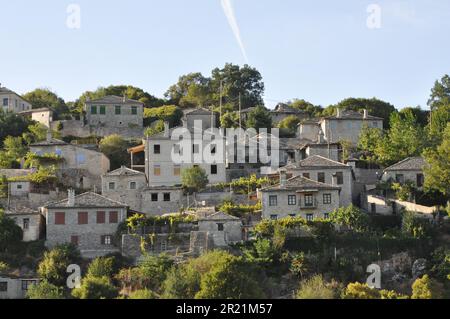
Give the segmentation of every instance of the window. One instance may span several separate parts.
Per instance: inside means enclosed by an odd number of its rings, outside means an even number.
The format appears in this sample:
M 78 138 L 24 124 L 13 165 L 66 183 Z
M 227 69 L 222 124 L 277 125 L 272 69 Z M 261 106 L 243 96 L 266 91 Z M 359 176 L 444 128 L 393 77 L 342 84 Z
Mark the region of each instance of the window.
M 417 187 L 423 187 L 424 183 L 424 175 L 422 174 L 417 174 L 417 178 L 416 176 L 417 182 Z
M 137 107 L 136 106 L 132 106 L 131 109 L 131 114 L 133 115 L 137 115 Z
M 154 145 L 154 154 L 161 154 L 161 146 L 159 144 L 155 144 L 157 145 Z
M 109 190 L 115 190 L 115 182 L 110 182 L 108 185 Z
M 65 225 L 65 213 L 63 212 L 59 212 L 55 213 L 55 225 Z
M 289 195 L 288 198 L 288 205 L 292 206 L 297 205 L 297 200 L 296 195 Z
M 275 215 L 270 215 L 270 219 L 273 220 L 277 220 L 278 219 L 278 215 L 277 215 L 273 214 Z
M 269 196 L 269 206 L 277 206 L 277 197 L 276 195 L 273 195 Z
M 211 152 L 211 154 L 216 154 L 216 145 L 212 145 L 210 146 Z
M 80 225 L 84 225 L 88 224 L 88 213 L 86 212 L 78 212 L 78 224 Z
M 3 106 L 8 106 L 9 104 L 9 99 L 8 98 L 4 98 L 3 101 Z
M 160 245 L 160 249 L 162 252 L 167 251 L 167 247 L 168 245 L 167 241 L 161 241 Z
M 169 193 L 165 193 L 164 192 L 163 197 L 164 202 L 170 202 L 171 198 L 171 194 Z
M 177 166 L 174 166 L 174 176 L 180 176 L 181 174 L 181 167 L 179 165 L 175 165 Z
M 153 202 L 157 202 L 158 200 L 158 193 L 152 193 L 151 196 L 151 201 Z
M 8 290 L 8 282 L 0 282 L 0 292 L 7 292 Z
M 324 219 L 329 219 L 330 217 L 329 213 L 324 213 Z
M 307 214 L 306 216 L 306 220 L 309 221 L 313 221 L 314 219 L 314 215 L 312 214 Z
M 22 291 L 28 291 L 29 287 L 32 285 L 38 284 L 36 280 L 22 280 Z
M 23 230 L 28 230 L 30 225 L 30 219 L 28 218 L 24 218 L 23 221 Z
M 132 181 L 133 182 L 130 182 L 129 186 L 130 190 L 136 190 L 137 186 L 137 183 Z
M 343 173 L 341 172 L 337 172 L 336 175 L 337 181 L 337 185 L 342 185 L 344 184 Z
M 115 106 L 115 115 L 121 115 L 121 106 Z
M 289 214 L 290 217 L 295 218 L 296 216 L 296 214 Z
M 111 245 L 112 243 L 112 236 L 110 235 L 103 235 L 105 236 L 101 236 L 101 244 L 104 245 Z
M 199 152 L 199 144 L 193 144 L 193 154 L 198 154 Z
M 308 173 L 303 173 L 303 177 L 309 179 L 310 179 L 310 174 Z
M 79 236 L 71 236 L 71 244 L 73 244 L 75 246 L 79 246 Z
M 91 106 L 91 114 L 96 115 L 97 113 L 97 106 Z
M 84 154 L 77 154 L 76 158 L 77 162 L 77 164 L 82 165 L 80 164 L 85 164 L 86 160 L 86 158 Z
M 377 128 L 378 126 L 378 122 L 375 122 L 375 120 L 372 124 L 373 128 Z
M 118 222 L 118 212 L 110 212 L 109 215 L 109 223 L 112 224 L 117 224 Z
M 318 182 L 323 183 L 325 183 L 325 173 L 321 172 L 322 173 L 318 173 Z
M 100 106 L 100 115 L 105 115 L 106 113 L 106 107 L 104 106 Z
M 22 185 L 20 184 L 17 185 L 17 190 L 21 190 L 22 189 Z
M 397 183 L 404 183 L 404 175 L 402 174 L 396 174 L 395 179 Z
M 323 204 L 331 204 L 332 200 L 332 195 L 330 194 L 323 194 Z
M 220 232 L 224 231 L 224 224 L 223 223 L 219 223 L 217 224 L 218 228 L 218 231 L 222 231 Z
M 97 213 L 96 220 L 97 224 L 105 224 L 106 220 L 106 213 L 103 211 L 98 211 Z
M 217 165 L 211 165 L 211 175 L 217 175 L 218 171 L 218 169 Z
M 155 165 L 154 168 L 154 176 L 160 176 L 161 174 L 161 166 L 159 165 Z
M 309 194 L 308 194 L 304 196 L 305 206 L 306 207 L 313 207 L 314 205 L 314 200 L 313 195 Z

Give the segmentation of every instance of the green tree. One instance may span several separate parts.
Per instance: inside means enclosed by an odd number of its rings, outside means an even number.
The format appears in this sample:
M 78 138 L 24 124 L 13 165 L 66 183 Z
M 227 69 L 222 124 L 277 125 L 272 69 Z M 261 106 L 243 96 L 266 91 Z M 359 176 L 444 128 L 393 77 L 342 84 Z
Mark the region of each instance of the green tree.
M 145 289 L 141 289 L 143 290 L 137 290 L 131 293 L 130 294 L 128 298 L 131 299 L 141 300 L 152 299 L 157 299 L 157 295 L 153 292 L 151 290 Z
M 423 217 L 417 216 L 415 212 L 405 211 L 402 214 L 402 231 L 405 235 L 410 236 L 414 238 L 425 238 L 431 236 L 432 232 L 432 226 L 429 220 Z
M 247 262 L 241 257 L 236 257 L 231 255 L 227 255 L 211 268 L 210 271 L 203 275 L 201 281 L 200 290 L 195 297 L 197 299 L 261 299 L 265 297 L 264 293 L 256 275 L 256 270 L 251 264 Z
M 111 278 L 113 275 L 115 271 L 114 267 L 115 259 L 114 257 L 100 257 L 95 259 L 94 259 L 90 264 L 88 268 L 87 275 L 87 277 L 98 277 L 96 278 L 106 277 Z
M 239 113 L 237 112 L 227 112 L 223 114 L 220 120 L 221 127 L 226 128 L 238 128 L 239 126 Z
M 278 253 L 271 240 L 261 238 L 253 243 L 253 248 L 244 250 L 244 255 L 249 262 L 254 262 L 266 265 L 273 263 Z
M 16 224 L 14 220 L 6 216 L 3 210 L 0 209 L 0 252 L 7 252 L 13 250 L 21 242 L 23 235 L 22 229 L 18 226 Z
M 28 290 L 27 293 L 27 298 L 32 299 L 42 300 L 46 299 L 53 300 L 60 299 L 64 299 L 64 296 L 63 289 L 52 284 L 44 280 L 42 280 L 37 284 L 31 285 Z
M 24 133 L 28 131 L 28 127 L 32 124 L 31 120 L 27 119 L 27 118 L 14 113 L 8 112 L 6 113 L 2 110 L 0 110 L 0 144 L 2 144 L 4 140 L 7 136 L 18 137 Z
M 40 123 L 36 123 L 29 126 L 28 127 L 28 132 L 23 133 L 23 138 L 28 145 L 46 140 L 48 129 L 46 126 Z
M 424 167 L 425 179 L 425 189 L 429 191 L 436 190 L 440 191 L 443 194 L 448 197 L 450 196 L 450 122 L 444 131 L 442 143 L 438 147 L 436 150 L 428 149 L 424 152 L 424 157 L 428 164 Z
M 445 129 L 450 121 L 450 76 L 446 74 L 442 77 L 440 81 L 436 81 L 434 86 L 432 89 L 430 97 L 428 104 L 430 106 L 431 112 L 429 127 L 429 132 L 432 143 L 438 144 L 440 143 L 442 135 Z
M 304 111 L 311 117 L 320 117 L 324 109 L 320 106 L 315 105 L 309 102 L 302 99 L 293 99 L 293 100 L 286 103 L 288 106 Z
M 300 119 L 296 116 L 292 115 L 287 117 L 280 122 L 279 122 L 277 126 L 282 130 L 286 132 L 287 135 L 291 136 L 295 136 L 296 133 L 298 128 L 298 124 L 300 123 Z
M 443 292 L 442 288 L 435 280 L 426 275 L 425 274 L 422 278 L 418 278 L 412 285 L 412 299 L 439 299 L 443 298 Z
M 163 120 L 158 120 L 154 122 L 153 122 L 151 126 L 147 127 L 144 133 L 145 136 L 153 136 L 160 133 L 164 131 L 165 127 L 165 124 Z
M 361 232 L 366 230 L 368 226 L 368 218 L 366 214 L 356 207 L 351 205 L 347 207 L 342 207 L 338 209 L 331 213 L 330 217 L 333 222 L 339 225 L 347 227 L 356 231 Z
M 212 100 L 211 87 L 210 78 L 205 77 L 200 73 L 189 73 L 189 74 L 181 76 L 176 84 L 171 86 L 165 94 L 165 97 L 172 103 L 178 105 L 183 108 L 191 108 L 207 106 Z
M 148 284 L 147 282 L 146 288 L 156 291 L 159 290 L 167 275 L 167 273 L 173 265 L 173 261 L 169 257 L 168 255 L 162 254 L 158 256 L 145 255 L 143 259 L 139 264 L 139 267 L 142 272 L 143 276 L 148 279 Z
M 68 108 L 64 100 L 55 93 L 50 90 L 46 88 L 39 88 L 27 93 L 23 97 L 31 103 L 34 109 L 43 108 L 52 108 L 55 112 L 55 119 L 61 115 L 65 114 L 69 112 Z
M 130 160 L 128 155 L 127 150 L 131 145 L 124 139 L 119 135 L 116 134 L 104 137 L 100 142 L 99 147 L 101 152 L 107 156 L 110 159 L 111 169 L 112 170 L 120 168 L 123 165 L 128 166 Z
M 265 128 L 269 132 L 272 127 L 272 119 L 269 111 L 264 108 L 265 107 L 259 106 L 249 112 L 247 120 L 245 124 L 247 128 L 253 128 L 257 130 L 258 131 Z
M 83 278 L 81 287 L 77 288 L 72 291 L 72 296 L 78 299 L 113 299 L 117 297 L 119 290 L 113 285 L 108 277 L 100 277 L 102 278 L 94 277 L 87 277 Z
M 426 144 L 426 136 L 423 129 L 418 124 L 416 119 L 413 113 L 410 111 L 403 114 L 396 113 L 392 113 L 390 121 L 390 129 L 380 144 L 376 152 L 379 159 L 382 163 L 390 165 L 408 157 L 416 156 L 420 156 Z
M 300 284 L 299 290 L 297 291 L 296 296 L 297 299 L 333 299 L 337 298 L 338 294 L 338 289 L 339 285 L 336 282 L 328 283 L 323 279 L 322 275 L 316 275 L 309 279 L 303 280 Z
M 66 284 L 67 271 L 67 267 L 72 264 L 77 264 L 80 259 L 80 255 L 78 250 L 72 245 L 60 245 L 47 252 L 45 252 L 42 260 L 38 266 L 38 273 L 41 279 L 46 281 L 56 286 L 61 287 Z
M 208 177 L 204 169 L 197 166 L 182 170 L 181 175 L 182 183 L 184 188 L 190 193 L 195 193 L 203 189 L 207 186 L 208 182 Z
M 160 107 L 154 108 L 144 108 L 144 125 L 148 126 L 149 125 L 156 121 L 161 121 L 169 123 L 171 127 L 175 127 L 179 125 L 181 120 L 183 116 L 183 113 L 180 108 L 175 105 L 165 105 Z
M 23 143 L 23 139 L 20 137 L 15 137 L 9 136 L 4 140 L 3 147 L 3 151 L 0 151 L 0 168 L 7 168 L 5 169 L 14 168 L 20 168 L 20 160 L 25 156 L 27 152 L 27 148 Z
M 379 159 L 377 151 L 380 146 L 380 144 L 383 139 L 383 131 L 378 128 L 371 128 L 365 125 L 361 131 L 358 144 L 358 149 L 363 151 L 362 158 L 372 163 L 378 163 Z

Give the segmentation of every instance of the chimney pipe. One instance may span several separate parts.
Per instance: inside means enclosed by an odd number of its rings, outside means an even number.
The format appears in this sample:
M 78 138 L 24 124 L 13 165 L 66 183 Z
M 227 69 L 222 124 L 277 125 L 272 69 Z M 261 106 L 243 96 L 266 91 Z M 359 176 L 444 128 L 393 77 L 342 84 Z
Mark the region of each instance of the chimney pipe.
M 282 187 L 286 186 L 287 176 L 287 174 L 285 170 L 280 170 L 280 186 Z
M 69 207 L 73 207 L 75 204 L 75 190 L 71 189 L 68 190 L 68 195 L 67 206 Z
M 164 136 L 165 138 L 169 138 L 170 136 L 170 127 L 169 122 L 164 122 Z

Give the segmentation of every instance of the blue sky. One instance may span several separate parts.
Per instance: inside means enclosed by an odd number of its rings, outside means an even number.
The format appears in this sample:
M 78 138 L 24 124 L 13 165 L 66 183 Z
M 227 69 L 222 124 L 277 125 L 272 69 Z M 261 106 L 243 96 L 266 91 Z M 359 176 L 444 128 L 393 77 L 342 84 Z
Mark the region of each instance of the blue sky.
M 377 97 L 393 103 L 397 108 L 420 105 L 424 108 L 434 81 L 450 71 L 450 0 L 382 1 L 349 0 L 345 1 L 321 0 L 231 0 L 234 16 L 249 63 L 262 73 L 266 87 L 265 97 L 268 106 L 294 98 L 303 98 L 317 104 L 328 105 L 349 97 Z M 220 0 L 89 0 L 42 0 L 38 1 L 18 0 L 12 1 L 0 0 L 1 15 L 0 26 L 2 37 L 0 49 L 0 83 L 22 94 L 37 87 L 49 87 L 68 101 L 76 99 L 82 92 L 111 84 L 129 84 L 141 87 L 152 94 L 162 97 L 167 88 L 183 74 L 199 71 L 208 76 L 215 66 L 223 66 L 227 61 L 243 65 L 246 61 Z M 67 5 L 77 3 L 81 9 L 81 29 L 69 29 L 66 25 Z M 374 2 L 381 7 L 381 29 L 368 29 L 366 21 L 369 15 L 366 8 Z

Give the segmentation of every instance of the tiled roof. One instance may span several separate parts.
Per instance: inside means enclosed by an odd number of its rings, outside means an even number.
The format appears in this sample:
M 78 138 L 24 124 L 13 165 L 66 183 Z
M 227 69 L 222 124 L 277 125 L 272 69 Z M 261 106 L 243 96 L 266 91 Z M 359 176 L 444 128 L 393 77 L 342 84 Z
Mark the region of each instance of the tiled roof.
M 46 140 L 29 145 L 32 146 L 47 146 L 64 145 L 69 145 L 69 144 L 61 140 L 53 138 L 49 139 L 51 140 Z
M 106 176 L 126 176 L 141 175 L 145 175 L 144 173 L 139 171 L 133 170 L 124 166 L 120 167 L 122 168 L 117 169 L 106 174 Z
M 91 192 L 86 193 L 75 196 L 75 204 L 70 208 L 93 208 L 97 207 L 104 208 L 122 208 L 127 207 L 127 205 L 110 199 L 104 196 Z M 63 200 L 47 204 L 45 207 L 48 208 L 68 208 L 68 198 Z
M 35 171 L 32 169 L 0 169 L 0 177 L 3 176 L 4 176 L 7 178 L 17 177 L 26 176 L 31 174 Z
M 412 170 L 422 170 L 425 165 L 426 165 L 426 161 L 421 157 L 411 157 L 403 160 L 385 169 L 385 171 Z
M 12 94 L 16 94 L 15 92 L 5 87 L 0 87 L 0 93 Z
M 286 167 L 286 168 L 291 169 L 314 168 L 333 168 L 350 169 L 351 167 L 342 163 L 317 155 L 315 155 L 307 158 L 297 163 L 291 164 Z
M 187 116 L 196 115 L 211 115 L 211 110 L 210 110 L 203 108 L 199 108 L 190 111 L 184 114 Z
M 228 214 L 221 212 L 215 212 L 215 213 L 208 215 L 204 217 L 200 217 L 199 220 L 202 221 L 221 221 L 234 220 L 236 221 L 241 220 L 238 217 L 232 216 Z
M 124 102 L 124 97 L 117 96 L 111 95 L 109 95 L 98 99 L 87 101 L 85 102 L 88 104 L 121 104 L 138 103 L 143 105 L 143 103 L 137 100 L 130 99 L 126 97 Z
M 29 207 L 21 206 L 17 206 L 13 207 L 10 207 L 5 209 L 5 214 L 8 215 L 22 215 L 39 214 L 39 212 Z
M 335 116 L 331 116 L 325 117 L 325 119 L 329 119 L 340 120 L 344 119 L 365 120 L 363 119 L 370 120 L 383 120 L 382 118 L 373 116 L 372 115 L 368 115 L 367 118 L 364 118 L 364 114 L 356 111 L 350 110 L 341 110 L 340 114 L 341 113 L 340 117 Z
M 294 191 L 301 190 L 314 190 L 318 189 L 331 190 L 340 190 L 340 187 L 333 186 L 328 184 L 322 183 L 306 178 L 302 176 L 297 176 L 287 180 L 284 186 L 280 184 L 261 189 L 262 192 L 266 191 L 289 190 Z

